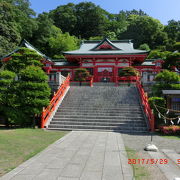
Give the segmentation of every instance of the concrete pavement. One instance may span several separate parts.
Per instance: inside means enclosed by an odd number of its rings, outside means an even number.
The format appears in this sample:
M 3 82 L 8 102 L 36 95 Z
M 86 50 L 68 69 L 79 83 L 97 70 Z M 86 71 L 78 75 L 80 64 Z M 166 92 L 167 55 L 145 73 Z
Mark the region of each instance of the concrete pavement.
M 57 141 L 53 144 L 37 155 L 22 164 L 4 176 L 0 178 L 2 180 L 45 180 L 43 179 L 50 180 L 132 180 L 133 175 L 131 166 L 128 164 L 127 155 L 125 150 L 123 141 L 120 133 L 110 132 L 81 131 L 72 131 L 64 137 Z

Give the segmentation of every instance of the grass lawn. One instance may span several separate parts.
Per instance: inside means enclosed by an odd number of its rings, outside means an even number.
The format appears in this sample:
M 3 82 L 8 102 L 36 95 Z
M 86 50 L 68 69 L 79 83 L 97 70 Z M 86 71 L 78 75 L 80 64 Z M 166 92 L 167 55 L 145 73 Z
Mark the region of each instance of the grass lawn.
M 51 144 L 66 134 L 67 134 L 67 132 L 55 131 L 45 131 L 41 129 L 14 129 L 12 130 L 0 130 L 0 176 L 1 176 L 10 171 L 14 168 L 16 167 L 36 154 L 41 151 L 49 145 Z
M 171 137 L 171 135 L 167 136 L 165 135 L 160 136 L 162 137 L 170 139 L 173 139 L 180 140 L 180 136 L 179 135 L 175 136 L 172 135 Z
M 156 132 L 155 134 L 164 138 L 173 139 L 180 140 L 180 135 L 164 135 L 159 132 Z
M 146 168 L 141 165 L 142 164 L 131 164 L 134 172 L 134 176 L 136 180 L 141 180 L 148 179 L 149 175 L 149 173 Z M 136 151 L 132 149 L 130 149 L 130 148 L 126 146 L 125 148 L 127 153 L 128 159 L 143 159 L 138 156 Z

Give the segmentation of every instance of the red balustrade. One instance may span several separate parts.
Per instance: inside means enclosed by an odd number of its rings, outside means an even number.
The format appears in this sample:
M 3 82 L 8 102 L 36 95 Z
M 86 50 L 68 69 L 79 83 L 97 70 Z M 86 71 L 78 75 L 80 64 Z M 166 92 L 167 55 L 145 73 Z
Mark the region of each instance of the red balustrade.
M 93 87 L 93 83 L 94 79 L 92 75 L 90 81 L 90 87 Z
M 44 128 L 46 123 L 49 119 L 56 107 L 60 100 L 62 100 L 63 97 L 66 91 L 70 84 L 70 76 L 68 76 L 64 82 L 63 82 L 58 90 L 54 95 L 51 101 L 50 100 L 50 104 L 47 108 L 43 109 L 43 111 L 41 117 L 41 128 Z
M 154 115 L 152 111 L 148 102 L 148 97 L 144 90 L 140 81 L 137 81 L 136 84 L 139 91 L 140 97 L 141 98 L 141 102 L 143 106 L 144 111 L 147 117 L 149 122 L 150 128 L 151 131 L 154 132 Z

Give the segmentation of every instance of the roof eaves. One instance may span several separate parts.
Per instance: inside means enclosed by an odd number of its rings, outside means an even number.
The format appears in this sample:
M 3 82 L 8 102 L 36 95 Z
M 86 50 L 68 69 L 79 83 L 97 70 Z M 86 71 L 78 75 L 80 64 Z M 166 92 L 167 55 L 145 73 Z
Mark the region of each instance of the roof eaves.
M 3 59 L 8 57 L 17 52 L 18 52 L 18 51 L 21 47 L 25 47 L 28 48 L 25 44 L 25 43 L 32 47 L 32 49 L 33 49 L 37 52 L 43 57 L 47 59 L 48 61 L 52 61 L 51 58 L 50 58 L 41 52 L 32 45 L 26 40 L 25 39 L 21 41 L 19 47 L 18 47 L 10 53 L 2 57 L 1 58 L 2 61 Z
M 21 42 L 20 46 L 22 47 L 23 43 L 25 46 L 25 42 L 26 43 L 30 46 L 42 56 L 47 59 L 47 60 L 52 61 L 51 58 L 50 58 L 44 54 L 36 48 L 26 40 L 25 39 Z
M 132 53 L 108 53 L 110 54 L 104 53 L 95 54 L 93 53 L 72 53 L 64 52 L 65 55 L 131 55 L 144 54 L 148 54 L 146 52 L 142 52 Z

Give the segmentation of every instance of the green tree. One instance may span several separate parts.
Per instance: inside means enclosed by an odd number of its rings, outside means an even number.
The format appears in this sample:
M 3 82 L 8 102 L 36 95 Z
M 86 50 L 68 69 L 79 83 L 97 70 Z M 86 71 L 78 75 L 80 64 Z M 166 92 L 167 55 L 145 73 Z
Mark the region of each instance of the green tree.
M 6 55 L 7 54 L 13 50 L 19 44 L 21 39 L 24 38 L 28 39 L 32 36 L 33 32 L 37 27 L 36 22 L 34 16 L 35 16 L 35 12 L 30 8 L 30 4 L 28 0 L 1 0 L 0 3 L 0 39 L 2 46 L 1 44 L 0 51 L 0 56 Z
M 94 37 L 90 37 L 89 40 L 102 40 L 103 38 L 103 36 L 92 36 Z
M 157 81 L 167 85 L 168 84 L 178 83 L 180 80 L 180 76 L 176 73 L 166 70 L 165 70 L 162 72 L 157 74 L 155 78 L 155 81 Z
M 160 22 L 159 20 L 153 18 L 148 16 L 130 15 L 128 18 L 128 22 L 129 24 L 126 31 L 125 32 L 120 34 L 119 36 L 125 38 L 130 39 L 134 39 L 134 41 L 135 47 L 139 47 L 142 44 L 146 43 L 151 47 L 149 48 L 154 48 L 159 45 L 162 45 L 167 39 L 167 34 L 163 32 L 164 28 L 164 27 Z
M 75 81 L 79 81 L 80 82 L 80 86 L 81 86 L 83 81 L 87 81 L 86 80 L 90 75 L 88 70 L 83 68 L 78 68 L 77 70 L 76 68 L 75 75 L 74 81 L 75 79 Z
M 68 5 L 59 6 L 54 10 L 50 11 L 50 16 L 53 20 L 54 21 L 54 25 L 58 27 L 62 30 L 63 33 L 68 32 L 72 35 L 74 35 L 75 27 L 77 23 L 77 18 L 75 12 L 75 4 L 71 3 L 66 4 Z
M 159 117 L 158 113 L 155 107 L 155 105 L 165 108 L 166 108 L 166 102 L 164 98 L 162 97 L 152 97 L 148 99 L 148 101 L 150 105 L 151 109 L 153 109 L 153 110 L 155 117 L 155 127 L 159 128 L 158 127 L 159 125 L 163 125 L 165 124 L 163 119 L 161 118 L 163 117 Z M 161 114 L 165 114 L 166 112 L 167 111 L 161 108 L 158 108 L 158 110 L 159 110 Z
M 15 21 L 15 17 L 14 19 L 15 14 L 13 10 L 13 6 L 10 4 L 4 1 L 0 2 L 0 40 L 1 44 L 0 49 L 0 57 L 4 55 L 5 55 L 13 50 L 17 45 L 20 41 L 20 33 L 18 30 L 18 25 Z
M 157 74 L 154 80 L 157 82 L 153 85 L 152 89 L 153 93 L 153 95 L 158 96 L 162 96 L 162 90 L 169 89 L 180 89 L 180 85 L 178 84 L 180 81 L 180 77 L 177 73 L 166 70 L 164 70 L 164 71 Z
M 180 42 L 176 42 L 173 48 L 175 49 L 173 50 L 180 52 Z
M 48 13 L 42 13 L 44 14 L 40 14 L 37 19 L 38 24 L 38 28 L 34 33 L 33 37 L 32 42 L 38 49 L 48 56 L 53 57 L 59 57 L 61 56 L 63 51 L 65 51 L 77 49 L 79 44 L 79 40 L 74 36 L 69 35 L 69 33 L 63 33 L 59 28 L 54 25 L 52 20 L 49 16 Z
M 40 13 L 36 19 L 37 23 L 37 28 L 33 33 L 32 38 L 30 38 L 30 42 L 41 51 L 48 56 L 49 56 L 50 53 L 48 47 L 49 49 L 49 39 L 52 35 L 56 34 L 56 30 L 55 32 L 53 28 L 52 29 L 53 25 L 53 20 L 50 18 L 49 17 L 48 13 L 42 13 L 41 15 Z
M 169 22 L 168 20 L 168 25 L 166 25 L 164 30 L 168 35 L 169 38 L 175 42 L 178 41 L 180 41 L 180 21 L 170 20 Z
M 173 66 L 178 67 L 180 66 L 180 60 L 179 62 L 180 57 L 180 53 L 178 52 L 173 52 L 168 54 L 167 55 L 167 56 L 165 60 L 165 63 L 163 64 L 163 68 L 167 69 L 172 70 L 172 67 L 175 67 Z
M 145 43 L 143 45 L 142 43 L 139 47 L 139 49 L 143 50 L 150 51 L 149 45 Z
M 121 71 L 119 71 L 119 76 L 135 76 L 139 75 L 139 72 L 133 67 L 125 67 L 124 69 L 123 67 Z
M 134 10 L 126 11 L 122 11 L 124 10 L 120 11 L 120 13 L 124 13 L 126 15 L 126 19 L 127 18 L 132 15 L 144 16 L 148 16 L 148 14 L 147 14 L 142 10 L 141 9 L 137 10 L 133 9 Z
M 63 31 L 61 32 L 69 32 L 71 36 L 72 35 L 83 38 L 88 39 L 91 37 L 96 36 L 103 36 L 105 32 L 109 19 L 108 18 L 109 13 L 107 12 L 103 9 L 91 2 L 82 2 L 76 5 L 72 3 L 68 3 L 67 5 L 59 6 L 54 10 L 50 11 L 49 17 L 55 22 L 53 23 Z
M 107 16 L 108 14 L 108 12 L 107 12 L 98 6 L 90 2 L 84 2 L 80 3 L 75 6 L 75 10 L 77 19 L 77 22 L 75 27 L 75 31 L 74 31 L 76 36 L 80 36 L 79 35 L 83 38 L 87 39 L 94 36 L 103 36 L 105 31 L 105 28 L 108 22 L 109 21 Z
M 8 87 L 6 92 L 7 98 L 6 103 L 10 103 L 6 105 L 1 106 L 4 107 L 6 111 L 4 111 L 9 121 L 9 122 L 22 126 L 26 126 L 35 125 L 35 117 L 39 115 L 42 111 L 42 108 L 48 105 L 49 102 L 50 90 L 49 86 L 47 82 L 47 76 L 42 69 L 42 65 L 41 61 L 42 57 L 38 55 L 35 51 L 25 48 L 21 48 L 17 53 L 13 54 L 11 59 L 5 64 L 4 68 L 12 71 L 2 71 L 3 73 L 7 73 L 3 76 L 10 74 L 13 78 L 10 79 L 8 75 L 7 77 L 11 80 L 11 86 Z M 4 79 L 6 78 L 1 78 Z M 7 111 L 6 109 L 7 106 Z
M 32 50 L 25 48 L 20 48 L 18 52 L 11 55 L 11 59 L 7 62 L 5 64 L 4 68 L 8 70 L 17 73 L 15 74 L 19 74 L 20 70 L 21 70 L 27 67 L 28 66 L 33 65 L 37 66 L 42 67 L 43 65 L 40 60 L 43 58 L 39 55 L 33 50 Z
M 34 30 L 38 29 L 37 28 L 37 24 L 35 20 L 35 17 L 36 13 L 30 8 L 30 4 L 29 0 L 8 0 L 13 6 L 15 14 L 15 18 L 14 16 L 15 21 L 18 25 L 19 32 L 20 32 L 22 40 L 23 38 L 28 39 L 32 37 Z
M 0 71 L 0 111 L 1 113 L 4 117 L 6 121 L 6 125 L 7 127 L 9 126 L 9 122 L 8 118 L 10 114 L 12 114 L 11 108 L 12 109 L 16 108 L 15 107 L 15 95 L 13 90 L 14 88 L 14 80 L 16 76 L 16 74 L 10 71 L 4 70 L 6 71 Z
M 173 52 L 168 51 L 154 50 L 152 50 L 148 56 L 148 59 L 156 59 L 160 58 L 164 60 L 166 59 L 168 55 L 172 53 Z
M 62 33 L 62 31 L 58 28 L 55 26 L 51 27 L 55 29 L 53 30 L 57 32 L 54 35 L 50 37 L 48 41 L 49 41 L 49 55 L 52 57 L 56 57 L 62 55 L 62 52 L 65 51 L 73 50 L 77 49 L 79 44 L 79 40 L 74 36 L 70 36 L 69 33 Z
M 116 40 L 117 39 L 116 34 L 115 32 L 108 31 L 105 33 L 105 37 L 106 37 L 111 40 Z
M 120 34 L 126 31 L 127 29 L 128 24 L 127 19 L 125 12 L 121 11 L 123 12 L 121 12 L 118 14 L 109 14 L 108 18 L 109 20 L 106 26 L 106 28 L 105 26 L 107 32 L 111 32 L 115 33 L 116 37 L 115 38 L 119 37 L 120 39 L 119 34 Z
M 45 107 L 49 104 L 50 90 L 47 81 L 48 78 L 44 71 L 39 67 L 33 66 L 27 66 L 26 68 L 21 71 L 20 71 L 19 75 L 20 79 L 18 82 L 18 99 L 20 104 L 19 108 L 23 111 L 24 115 L 25 118 L 22 120 L 21 125 L 23 124 L 35 126 L 35 118 L 36 116 L 41 114 L 43 107 Z

